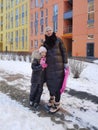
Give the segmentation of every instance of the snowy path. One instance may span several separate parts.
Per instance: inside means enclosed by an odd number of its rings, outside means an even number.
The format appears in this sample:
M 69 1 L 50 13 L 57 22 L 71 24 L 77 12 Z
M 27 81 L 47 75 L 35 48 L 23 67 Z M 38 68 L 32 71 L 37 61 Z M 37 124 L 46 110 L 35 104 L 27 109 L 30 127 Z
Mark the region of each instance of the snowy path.
M 56 113 L 52 115 L 52 114 L 47 113 L 44 108 L 44 107 L 41 106 L 44 105 L 45 103 L 46 102 L 42 101 L 41 102 L 42 105 L 41 104 L 39 108 L 36 112 L 32 107 L 29 106 L 29 93 L 26 93 L 26 91 L 17 89 L 17 88 L 11 86 L 6 84 L 5 82 L 1 82 L 0 87 L 0 91 L 6 94 L 11 97 L 11 99 L 15 100 L 19 102 L 24 106 L 27 107 L 31 110 L 36 113 L 37 111 L 38 113 L 37 114 L 38 116 L 47 117 L 47 116 L 52 118 L 50 119 L 55 123 L 65 124 L 64 123 L 65 119 L 64 118 L 64 114 L 69 115 L 71 115 L 67 113 L 69 112 L 64 111 L 62 112 L 58 112 L 56 115 Z M 60 118 L 59 119 L 57 122 L 55 118 Z M 55 114 L 55 117 L 54 116 Z
M 60 130 L 66 130 L 67 127 L 67 129 L 71 128 L 69 129 L 73 128 L 73 130 L 76 130 L 75 127 L 79 128 L 77 129 L 80 130 L 81 130 L 81 127 L 85 129 L 85 130 L 89 130 L 86 128 L 85 128 L 81 125 L 76 122 L 73 123 L 73 120 L 69 120 L 71 116 L 66 112 L 60 112 L 56 113 L 53 115 L 50 114 L 45 111 L 42 106 L 43 106 L 44 102 L 43 104 L 43 100 L 41 103 L 42 105 L 39 107 L 41 108 L 36 111 L 30 107 L 28 103 L 29 101 L 29 93 L 24 90 L 22 90 L 18 88 L 11 86 L 13 85 L 8 85 L 5 81 L 1 81 L 0 84 L 0 91 L 6 94 L 11 97 L 11 99 L 15 100 L 20 103 L 24 106 L 30 109 L 31 110 L 33 111 L 31 112 L 35 114 L 39 117 L 45 118 L 44 119 L 48 117 L 48 119 L 49 117 L 52 123 L 53 121 L 53 124 L 59 125 L 59 123 L 62 127 L 60 128 L 63 128 Z M 78 120 L 82 121 L 81 120 L 77 118 L 77 122 Z M 66 115 L 68 119 L 67 121 L 66 119 Z M 8 76 L 7 79 L 9 79 Z M 12 79 L 11 76 L 10 79 Z

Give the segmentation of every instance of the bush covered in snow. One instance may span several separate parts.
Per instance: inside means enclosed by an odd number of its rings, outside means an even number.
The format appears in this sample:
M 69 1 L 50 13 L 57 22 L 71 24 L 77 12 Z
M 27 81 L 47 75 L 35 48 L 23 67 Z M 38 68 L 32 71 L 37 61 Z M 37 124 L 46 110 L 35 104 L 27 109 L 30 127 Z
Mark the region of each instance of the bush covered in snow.
M 69 62 L 70 70 L 73 75 L 74 78 L 79 78 L 81 73 L 84 69 L 86 66 L 83 62 L 84 61 L 80 61 L 75 59 L 70 59 Z
M 0 59 L 3 60 L 12 60 L 16 61 L 19 60 L 20 61 L 31 62 L 31 55 L 21 55 L 9 53 L 8 54 L 4 53 L 0 53 Z

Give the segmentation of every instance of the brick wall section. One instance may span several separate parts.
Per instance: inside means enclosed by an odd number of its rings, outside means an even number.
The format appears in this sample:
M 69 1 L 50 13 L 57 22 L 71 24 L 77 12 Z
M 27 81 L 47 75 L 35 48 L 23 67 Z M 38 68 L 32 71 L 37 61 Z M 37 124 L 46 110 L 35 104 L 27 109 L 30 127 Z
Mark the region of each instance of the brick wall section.
M 73 47 L 72 54 L 74 56 L 79 56 L 86 57 L 87 55 L 87 43 L 92 43 L 93 41 L 94 45 L 94 57 L 98 57 L 98 50 L 97 52 L 98 48 L 98 23 L 97 25 L 98 21 L 98 1 L 96 0 L 94 4 L 94 10 L 95 8 L 94 15 L 94 27 L 89 28 L 87 24 L 88 16 L 88 5 L 87 0 L 84 0 L 80 1 L 74 0 L 73 7 L 73 44 L 72 49 Z M 88 36 L 89 34 L 93 34 L 94 35 L 94 39 L 92 40 L 88 40 Z

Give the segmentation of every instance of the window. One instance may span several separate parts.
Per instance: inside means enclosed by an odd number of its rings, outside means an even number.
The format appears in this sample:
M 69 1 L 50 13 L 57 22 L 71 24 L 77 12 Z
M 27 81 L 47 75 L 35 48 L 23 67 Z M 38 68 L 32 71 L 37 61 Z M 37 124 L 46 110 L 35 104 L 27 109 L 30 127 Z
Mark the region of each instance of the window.
M 40 13 L 41 14 L 40 23 L 40 28 L 42 34 L 44 30 L 44 11 L 42 9 Z
M 13 32 L 11 32 L 11 38 L 10 41 L 12 45 L 13 43 Z
M 94 0 L 88 0 L 88 27 L 89 27 L 94 25 Z
M 45 18 L 45 24 L 47 28 L 48 25 L 48 17 Z
M 26 29 L 26 36 L 25 36 L 26 48 L 27 50 L 27 46 L 28 34 L 28 29 Z
M 33 21 L 33 13 L 31 16 L 31 20 Z
M 41 46 L 42 44 L 43 46 L 44 41 L 42 38 L 40 41 Z
M 88 39 L 94 39 L 94 35 L 93 34 L 89 34 L 88 37 Z
M 35 7 L 35 1 L 33 0 L 31 0 L 31 5 L 30 3 L 32 9 L 33 8 Z
M 6 34 L 6 45 L 7 43 L 7 32 Z
M 16 42 L 16 49 L 18 49 L 18 29 L 16 32 L 16 40 L 15 38 Z
M 16 28 L 19 24 L 19 9 L 17 7 L 16 12 Z
M 38 40 L 35 40 L 34 43 L 34 48 L 38 48 Z
M 35 7 L 38 7 L 38 0 L 35 0 Z
M 13 28 L 13 15 L 14 17 L 13 11 L 11 11 L 11 28 Z
M 38 12 L 35 12 L 35 35 L 39 34 L 38 33 Z
M 48 0 L 46 0 L 46 3 L 48 3 Z
M 7 40 L 9 44 L 10 42 L 10 33 L 9 31 L 7 37 L 8 35 L 8 38 Z
M 48 26 L 48 9 L 46 9 L 46 14 L 45 21 L 45 25 Z
M 44 11 L 42 9 L 41 13 L 41 17 L 45 16 L 44 15 Z
M 41 0 L 40 7 L 41 8 L 42 8 L 44 4 L 44 0 Z
M 26 3 L 25 5 L 25 22 L 27 25 L 28 21 L 28 7 Z
M 11 7 L 15 6 L 14 5 L 14 0 L 11 0 Z
M 22 29 L 22 49 L 24 49 L 24 29 Z
M 10 14 L 9 12 L 7 17 L 8 25 L 8 29 L 10 29 Z
M 31 31 L 31 36 L 33 33 L 33 23 L 34 25 L 33 18 L 33 14 L 32 14 L 30 19 L 31 21 L 30 29 Z
M 1 41 L 3 41 L 3 34 L 1 34 Z
M 19 0 L 16 0 L 16 6 L 19 2 Z
M 31 40 L 31 48 L 33 48 L 33 40 Z
M 31 31 L 31 36 L 33 33 L 33 21 L 31 21 L 31 29 L 30 27 Z
M 24 23 L 24 5 L 22 5 L 22 26 Z
M 8 1 L 8 7 L 10 10 L 10 1 Z
M 58 5 L 56 5 L 58 4 L 54 5 L 53 10 L 53 29 L 55 33 L 58 29 Z

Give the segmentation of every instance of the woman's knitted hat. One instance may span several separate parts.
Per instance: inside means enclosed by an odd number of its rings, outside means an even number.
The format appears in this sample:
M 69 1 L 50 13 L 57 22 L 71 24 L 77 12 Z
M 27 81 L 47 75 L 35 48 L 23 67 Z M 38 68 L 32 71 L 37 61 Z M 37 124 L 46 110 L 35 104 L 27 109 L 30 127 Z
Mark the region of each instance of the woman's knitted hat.
M 47 52 L 47 49 L 43 46 L 42 45 L 39 49 L 39 53 L 46 52 Z
M 52 31 L 53 33 L 53 31 L 52 27 L 48 26 L 47 26 L 44 31 L 45 34 L 47 31 Z

